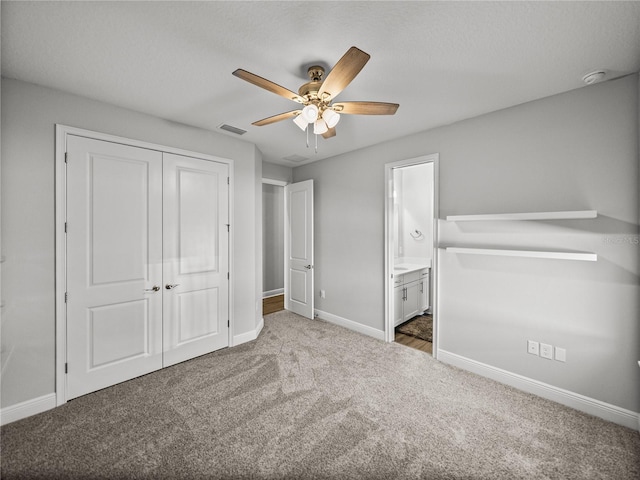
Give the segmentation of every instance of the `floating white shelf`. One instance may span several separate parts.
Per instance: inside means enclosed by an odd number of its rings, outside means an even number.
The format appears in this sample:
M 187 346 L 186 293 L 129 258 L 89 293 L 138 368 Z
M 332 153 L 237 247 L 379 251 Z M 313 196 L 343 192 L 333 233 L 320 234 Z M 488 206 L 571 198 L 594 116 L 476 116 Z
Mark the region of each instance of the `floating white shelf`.
M 529 220 L 550 220 L 573 219 L 588 219 L 597 218 L 597 210 L 583 210 L 581 211 L 540 212 L 518 213 L 486 214 L 462 215 L 451 215 L 446 217 L 446 221 L 478 221 Z
M 446 247 L 446 251 L 452 253 L 472 254 L 481 255 L 509 256 L 520 257 L 543 258 L 556 259 L 590 261 L 597 261 L 597 254 L 593 253 L 575 252 L 538 251 L 519 250 L 499 249 L 476 248 L 464 247 Z

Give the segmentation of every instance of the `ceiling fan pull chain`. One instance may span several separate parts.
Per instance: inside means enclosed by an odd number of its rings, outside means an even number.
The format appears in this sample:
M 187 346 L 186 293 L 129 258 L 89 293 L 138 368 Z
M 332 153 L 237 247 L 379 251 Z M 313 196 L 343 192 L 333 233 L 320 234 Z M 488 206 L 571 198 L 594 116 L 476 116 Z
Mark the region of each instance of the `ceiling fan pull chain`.
M 318 136 L 316 133 L 315 138 L 315 152 L 317 155 L 318 149 Z
M 307 124 L 306 133 L 306 147 L 309 148 L 309 127 Z

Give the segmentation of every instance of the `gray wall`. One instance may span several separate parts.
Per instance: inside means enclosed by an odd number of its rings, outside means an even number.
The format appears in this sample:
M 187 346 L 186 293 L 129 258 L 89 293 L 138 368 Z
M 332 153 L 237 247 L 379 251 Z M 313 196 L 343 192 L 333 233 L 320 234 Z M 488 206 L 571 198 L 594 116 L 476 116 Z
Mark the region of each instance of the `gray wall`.
M 640 310 L 638 224 L 638 75 L 633 75 L 510 108 L 294 169 L 294 181 L 315 179 L 316 291 L 326 289 L 326 299 L 316 298 L 317 309 L 381 330 L 384 326 L 383 260 L 384 256 L 384 163 L 435 153 L 440 153 L 440 246 L 457 245 L 588 251 L 598 253 L 598 262 L 458 255 L 439 250 L 440 272 L 440 349 L 636 412 L 640 411 L 640 345 Z M 598 209 L 597 220 L 455 223 L 443 220 L 447 215 L 460 214 L 577 210 Z M 567 363 L 551 361 L 525 353 L 528 338 L 566 348 Z
M 1 406 L 5 407 L 54 392 L 55 345 L 54 194 L 54 125 L 58 123 L 222 157 L 234 160 L 235 188 L 234 192 L 235 214 L 232 223 L 234 234 L 234 335 L 253 332 L 261 318 L 262 266 L 261 212 L 262 204 L 261 186 L 262 158 L 254 145 L 232 137 L 171 122 L 84 98 L 14 80 L 2 79 L 2 254 L 7 259 L 2 265 L 2 298 L 5 304 L 2 314 L 2 347 L 12 353 L 9 361 L 3 364 Z
M 264 161 L 262 163 L 262 172 L 263 178 L 282 181 L 289 183 L 293 182 L 292 181 L 293 175 L 293 169 L 290 167 L 275 164 Z
M 263 202 L 263 289 L 265 293 L 284 288 L 284 187 L 274 185 L 262 184 Z

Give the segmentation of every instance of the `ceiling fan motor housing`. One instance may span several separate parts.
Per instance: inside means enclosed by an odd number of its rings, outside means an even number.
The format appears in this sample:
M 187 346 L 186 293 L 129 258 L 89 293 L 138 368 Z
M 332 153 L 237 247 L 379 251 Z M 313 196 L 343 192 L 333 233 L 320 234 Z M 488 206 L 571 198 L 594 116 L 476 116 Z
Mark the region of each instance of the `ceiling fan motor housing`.
M 299 95 L 310 101 L 318 99 L 318 92 L 320 89 L 322 84 L 325 71 L 322 66 L 315 65 L 308 68 L 308 75 L 311 81 L 301 86 L 298 91 Z
M 299 95 L 310 100 L 316 98 L 322 84 L 322 81 L 311 81 L 301 86 L 298 91 Z
M 309 67 L 307 72 L 309 77 L 311 81 L 316 82 L 322 82 L 325 71 L 323 67 L 318 65 L 314 65 Z

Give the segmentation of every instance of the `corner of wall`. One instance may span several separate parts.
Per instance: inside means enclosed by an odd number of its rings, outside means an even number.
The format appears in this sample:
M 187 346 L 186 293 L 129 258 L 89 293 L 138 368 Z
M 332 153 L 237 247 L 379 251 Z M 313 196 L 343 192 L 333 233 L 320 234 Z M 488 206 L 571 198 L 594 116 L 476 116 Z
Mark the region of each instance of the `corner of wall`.
M 257 330 L 262 320 L 262 303 L 263 281 L 263 251 L 262 247 L 263 241 L 263 223 L 262 216 L 263 212 L 262 199 L 263 201 L 262 190 L 263 160 L 261 151 L 256 147 L 254 147 L 255 167 L 255 176 L 254 180 L 255 194 L 254 210 L 255 220 L 255 243 L 254 247 L 255 261 L 255 281 L 254 298 L 255 306 L 254 311 L 255 313 L 254 324 Z
M 636 182 L 638 186 L 637 192 L 640 192 L 640 73 L 636 73 L 637 87 L 637 97 L 636 101 L 637 107 L 637 117 L 636 132 L 638 132 L 637 139 L 637 152 L 638 162 L 637 177 Z M 640 239 L 640 193 L 637 198 L 638 208 L 638 214 L 637 235 Z M 638 429 L 640 432 L 640 412 L 638 415 Z M 638 365 L 640 368 L 640 353 L 638 356 Z M 639 264 L 638 269 L 640 272 L 640 256 L 638 260 Z

